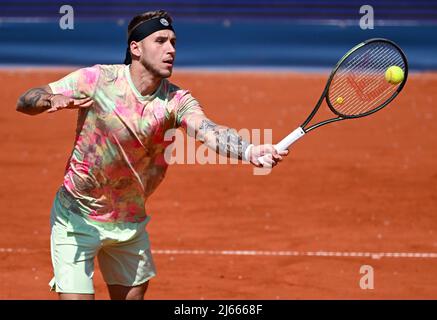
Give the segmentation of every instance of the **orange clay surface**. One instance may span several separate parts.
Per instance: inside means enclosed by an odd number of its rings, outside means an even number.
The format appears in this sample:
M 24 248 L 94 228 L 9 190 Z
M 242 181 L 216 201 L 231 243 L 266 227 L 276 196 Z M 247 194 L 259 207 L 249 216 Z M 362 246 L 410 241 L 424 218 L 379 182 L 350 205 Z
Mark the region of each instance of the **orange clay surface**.
M 412 74 L 403 92 L 386 108 L 370 117 L 332 124 L 310 133 L 292 147 L 290 154 L 269 176 L 255 176 L 250 165 L 171 165 L 165 179 L 146 205 L 153 218 L 148 226 L 158 274 L 151 282 L 146 297 L 150 299 L 411 299 L 437 299 L 437 257 L 437 217 L 437 74 Z M 2 108 L 0 117 L 0 299 L 56 299 L 57 295 L 49 292 L 48 283 L 52 276 L 49 243 L 49 212 L 56 191 L 62 180 L 63 172 L 74 139 L 76 112 L 70 110 L 30 117 L 14 110 L 19 95 L 29 88 L 46 84 L 66 74 L 70 70 L 0 70 L 0 93 Z M 172 81 L 193 93 L 203 105 L 208 116 L 215 122 L 239 129 L 273 128 L 273 141 L 277 142 L 303 121 L 314 106 L 325 84 L 327 74 L 263 73 L 233 73 L 180 72 L 176 70 Z M 374 272 L 374 289 L 360 289 L 360 267 L 370 265 Z M 242 250 L 266 251 L 272 255 L 210 254 L 183 250 L 232 250 L 234 254 Z M 98 267 L 95 274 L 96 299 L 109 299 Z M 367 253 L 398 253 L 398 257 L 358 256 Z M 278 255 L 279 251 L 297 252 L 297 255 Z M 406 253 L 425 254 L 421 257 L 407 257 Z M 325 256 L 316 256 L 316 252 L 335 252 Z M 169 255 L 158 250 L 176 250 Z

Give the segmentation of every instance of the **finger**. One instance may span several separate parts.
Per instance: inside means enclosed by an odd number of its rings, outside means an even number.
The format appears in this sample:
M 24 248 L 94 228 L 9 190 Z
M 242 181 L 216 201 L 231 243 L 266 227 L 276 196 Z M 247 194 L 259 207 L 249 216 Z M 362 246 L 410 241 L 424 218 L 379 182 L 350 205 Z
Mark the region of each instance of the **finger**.
M 273 159 L 276 161 L 282 161 L 283 160 L 282 156 L 279 155 L 279 154 L 275 156 L 273 156 Z
M 267 160 L 265 161 L 267 162 L 269 167 L 272 168 L 276 166 L 283 158 L 278 154 L 274 155 L 275 154 L 268 154 L 270 155 L 266 155 Z
M 278 151 L 273 145 L 269 145 L 269 149 L 271 154 L 274 156 L 278 155 Z
M 262 168 L 272 168 L 273 167 L 271 163 L 269 163 L 265 162 L 261 167 Z
M 85 97 L 87 98 L 79 99 L 73 99 L 73 101 L 74 105 L 79 106 L 87 103 L 93 100 L 89 97 Z
M 279 155 L 284 156 L 288 155 L 289 151 L 288 149 L 282 151 L 281 152 L 280 150 Z
M 264 163 L 264 167 L 272 167 L 275 163 L 276 162 L 272 159 L 272 155 L 270 154 L 268 154 L 263 157 Z
M 91 101 L 84 103 L 78 106 L 81 107 L 91 107 L 89 106 L 93 105 L 94 101 L 93 100 L 89 100 Z
M 282 158 L 279 153 L 275 152 L 277 153 L 272 153 L 272 158 L 275 159 Z
M 272 162 L 265 165 L 264 167 L 267 168 L 272 168 L 276 166 L 277 164 L 277 162 L 276 161 L 272 161 Z
M 54 108 L 59 109 L 68 107 L 69 105 L 73 103 L 72 100 L 69 100 L 65 101 L 59 101 L 52 103 L 51 107 Z
M 266 167 L 271 167 L 271 159 L 270 154 L 266 154 L 266 155 L 259 157 L 255 163 L 254 163 L 256 166 L 261 168 Z
M 64 100 L 60 102 L 56 103 L 58 104 L 58 108 L 70 108 L 74 106 L 75 104 L 75 99 L 71 98 L 67 99 L 69 100 Z
M 252 163 L 256 166 L 259 167 L 263 167 L 266 162 L 265 161 L 265 156 L 261 156 L 257 158 L 256 158 L 254 162 Z
M 264 166 L 263 162 L 264 163 L 265 162 L 255 161 L 257 162 L 253 162 L 253 166 L 254 165 L 259 168 L 263 168 Z

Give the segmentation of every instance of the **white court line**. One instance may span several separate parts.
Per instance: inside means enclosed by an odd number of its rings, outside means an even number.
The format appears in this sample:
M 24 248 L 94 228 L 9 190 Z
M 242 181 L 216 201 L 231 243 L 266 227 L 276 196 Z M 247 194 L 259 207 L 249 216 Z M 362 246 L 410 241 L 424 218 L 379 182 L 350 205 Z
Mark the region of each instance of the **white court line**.
M 191 250 L 177 249 L 153 249 L 151 253 L 158 255 L 200 255 L 245 256 L 281 256 L 304 257 L 319 257 L 364 258 L 380 259 L 383 258 L 400 258 L 433 259 L 437 258 L 437 253 L 404 252 L 365 252 L 329 251 L 270 251 L 248 250 L 209 250 L 195 249 Z M 26 253 L 49 252 L 49 249 L 37 249 L 15 248 L 0 248 L 0 253 Z
M 437 253 L 402 252 L 350 252 L 328 251 L 268 251 L 246 250 L 162 250 L 158 249 L 156 250 L 152 250 L 152 253 L 166 255 L 225 255 L 248 256 L 281 256 L 304 257 L 335 257 L 360 258 L 365 257 L 374 259 L 389 258 L 413 258 L 432 259 L 437 258 Z

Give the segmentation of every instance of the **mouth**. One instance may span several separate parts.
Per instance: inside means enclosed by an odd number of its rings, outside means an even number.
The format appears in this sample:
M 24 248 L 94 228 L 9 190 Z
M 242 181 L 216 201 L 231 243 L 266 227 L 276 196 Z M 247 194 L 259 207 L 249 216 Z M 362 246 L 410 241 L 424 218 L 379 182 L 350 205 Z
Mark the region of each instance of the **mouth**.
M 173 67 L 174 59 L 167 59 L 169 60 L 164 60 L 163 63 L 168 66 L 171 67 Z

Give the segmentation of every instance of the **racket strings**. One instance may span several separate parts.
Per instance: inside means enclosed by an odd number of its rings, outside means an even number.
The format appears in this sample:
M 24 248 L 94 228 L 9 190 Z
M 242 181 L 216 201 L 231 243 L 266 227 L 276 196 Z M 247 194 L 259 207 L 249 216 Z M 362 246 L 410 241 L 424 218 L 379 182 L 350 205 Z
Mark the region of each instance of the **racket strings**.
M 331 85 L 332 87 L 331 92 L 336 94 L 336 91 L 340 91 L 339 94 L 341 94 L 341 91 L 345 92 L 338 96 L 343 98 L 343 100 L 347 101 L 347 105 L 343 108 L 344 110 L 348 109 L 347 106 L 351 106 L 353 101 L 351 98 L 356 93 L 352 91 L 340 90 L 342 89 L 346 89 L 348 81 L 347 74 L 357 67 L 361 61 L 359 56 L 353 58 L 348 64 L 344 69 L 338 71 L 335 80 Z M 368 85 L 370 81 L 362 76 L 361 81 L 366 85 Z M 363 54 L 365 55 L 371 50 L 368 50 Z M 356 80 L 358 80 L 358 76 L 357 78 Z
M 392 85 L 386 83 L 384 74 L 380 77 L 385 79 L 369 79 L 368 77 L 362 76 L 357 76 L 357 81 L 362 81 L 365 83 L 367 92 L 375 92 L 382 82 L 384 86 L 381 87 L 385 90 L 379 90 L 378 94 L 371 103 L 373 104 L 368 106 L 369 109 L 361 110 L 359 105 L 354 106 L 352 105 L 347 107 L 343 112 L 351 114 L 359 114 L 364 112 L 369 111 L 379 106 L 391 96 L 395 91 Z M 385 57 L 378 62 L 382 65 L 385 65 L 393 61 L 393 56 L 389 55 L 382 57 Z M 382 69 L 383 73 L 386 71 Z
M 354 57 L 351 61 L 347 62 L 347 63 L 346 67 L 343 67 L 343 70 L 339 69 L 339 73 L 343 76 L 348 73 L 354 72 L 354 70 L 359 68 L 362 69 L 358 71 L 362 72 L 366 68 L 368 68 L 370 72 L 371 70 L 368 65 L 368 60 L 369 56 L 362 64 L 362 56 L 368 56 L 370 51 L 370 49 L 369 49 L 362 55 Z M 391 60 L 389 56 L 387 55 L 386 55 L 381 59 L 379 61 L 380 64 L 385 64 L 386 62 Z M 384 52 L 379 48 L 372 53 L 372 55 L 377 57 Z M 356 73 L 356 75 L 361 76 L 360 80 L 363 79 L 363 82 L 370 82 L 371 79 L 366 79 L 362 74 Z M 342 76 L 341 80 L 345 80 L 347 78 L 343 77 Z
M 374 101 L 363 108 L 363 105 L 358 103 L 351 103 L 355 101 L 353 96 L 357 94 L 357 88 L 353 88 L 356 90 L 343 90 L 345 91 L 343 99 L 347 102 L 342 109 L 342 114 L 353 115 L 357 114 L 364 113 L 373 109 L 378 106 L 389 97 L 386 95 L 391 96 L 393 89 L 391 86 L 388 86 L 384 83 L 386 87 L 384 91 L 379 92 L 379 97 L 375 97 Z M 381 83 L 377 77 L 371 77 L 367 74 L 359 73 L 354 78 L 354 82 L 357 83 L 363 84 L 366 89 L 366 92 L 373 92 Z M 345 86 L 348 78 L 351 81 L 347 76 L 343 76 L 341 81 L 337 84 L 340 86 Z M 390 61 L 389 57 L 386 57 L 378 62 L 383 63 L 387 63 L 387 61 Z M 353 68 L 349 67 L 342 73 L 353 72 Z M 367 100 L 360 96 L 361 100 Z M 377 50 L 374 54 L 378 54 Z
M 369 100 L 363 93 L 364 89 L 368 92 L 373 92 L 377 87 L 381 85 L 381 81 L 377 81 L 379 76 L 374 77 L 375 69 L 377 73 L 379 69 L 369 64 L 369 56 L 370 48 L 364 54 L 355 57 L 339 74 L 340 81 L 336 82 L 333 86 L 334 90 L 340 88 L 340 95 L 344 90 L 344 97 L 343 98 L 346 102 L 341 110 L 346 114 L 360 113 L 359 105 L 354 97 L 358 92 L 358 97 L 361 100 Z M 393 60 L 391 55 L 383 55 L 383 48 L 377 48 L 373 53 L 373 57 L 370 58 L 383 56 L 383 58 L 378 61 L 379 65 L 384 65 Z M 392 88 L 383 83 L 385 90 L 390 92 Z M 366 105 L 366 109 L 372 109 L 372 104 Z M 353 90 L 347 90 L 349 86 L 354 86 Z M 372 102 L 377 104 L 380 99 L 376 99 Z M 366 57 L 366 60 L 362 63 L 361 57 Z M 379 92 L 382 99 L 384 92 Z M 363 70 L 367 70 L 367 72 L 363 72 Z M 359 88 L 357 84 L 361 86 Z
M 362 55 L 358 55 L 341 71 L 338 84 L 333 86 L 335 92 L 339 91 L 336 95 L 340 95 L 343 103 L 335 106 L 342 114 L 351 115 L 361 114 L 369 111 L 380 105 L 382 101 L 387 99 L 395 89 L 382 80 L 385 67 L 383 67 L 378 77 L 378 69 L 379 65 L 385 66 L 390 64 L 393 59 L 392 55 L 384 55 L 384 48 L 376 48 L 372 53 L 369 49 Z M 373 59 L 379 62 L 377 65 L 368 62 Z M 384 58 L 377 60 L 381 55 Z M 371 57 L 369 53 L 373 55 Z
M 356 116 L 361 115 L 376 109 L 383 104 L 395 94 L 400 84 L 391 84 L 386 81 L 385 76 L 386 70 L 391 66 L 398 66 L 405 71 L 405 63 L 403 57 L 396 47 L 388 43 L 379 43 L 378 42 L 368 44 L 358 49 L 348 56 L 341 64 L 333 78 L 330 85 L 328 98 L 332 106 L 340 115 L 349 116 Z

